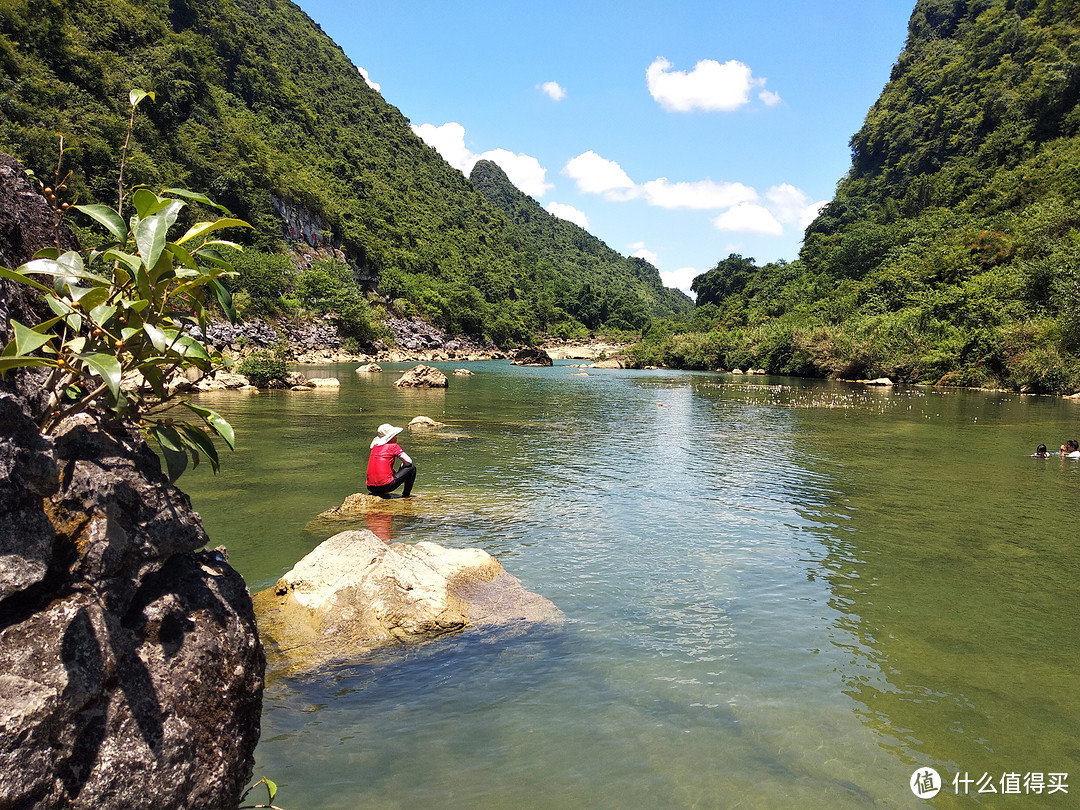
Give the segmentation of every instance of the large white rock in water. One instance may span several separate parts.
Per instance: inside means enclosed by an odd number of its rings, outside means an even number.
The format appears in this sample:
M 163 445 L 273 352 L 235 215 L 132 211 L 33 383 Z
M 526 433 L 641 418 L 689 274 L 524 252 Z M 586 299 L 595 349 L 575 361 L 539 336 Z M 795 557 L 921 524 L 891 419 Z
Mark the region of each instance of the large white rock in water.
M 392 384 L 396 387 L 448 388 L 448 380 L 444 373 L 433 367 L 424 365 L 418 365 L 407 371 L 397 380 Z
M 294 668 L 309 669 L 328 663 L 355 657 L 382 647 L 420 641 L 469 628 L 499 629 L 518 633 L 538 624 L 558 624 L 563 614 L 548 600 L 527 590 L 484 550 L 447 548 L 431 542 L 387 544 L 367 529 L 341 532 L 323 542 L 285 574 L 274 587 L 254 595 L 261 633 Z

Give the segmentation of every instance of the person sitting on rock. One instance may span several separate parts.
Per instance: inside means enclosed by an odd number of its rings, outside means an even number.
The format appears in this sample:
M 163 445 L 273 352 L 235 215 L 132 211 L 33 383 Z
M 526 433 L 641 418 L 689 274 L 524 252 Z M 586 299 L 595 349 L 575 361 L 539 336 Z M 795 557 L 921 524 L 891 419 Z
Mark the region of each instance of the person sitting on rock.
M 402 497 L 409 498 L 416 476 L 416 468 L 411 459 L 402 449 L 396 441 L 396 436 L 404 429 L 386 423 L 379 426 L 377 436 L 371 441 L 366 483 L 368 491 L 373 495 L 386 496 L 403 484 Z M 401 461 L 396 473 L 394 469 L 394 461 L 395 457 Z

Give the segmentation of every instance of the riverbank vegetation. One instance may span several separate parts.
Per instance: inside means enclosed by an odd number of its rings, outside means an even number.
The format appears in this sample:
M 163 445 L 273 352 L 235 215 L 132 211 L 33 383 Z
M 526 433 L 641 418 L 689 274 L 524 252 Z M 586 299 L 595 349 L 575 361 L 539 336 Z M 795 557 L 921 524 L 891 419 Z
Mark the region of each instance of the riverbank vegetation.
M 427 147 L 310 19 L 285 0 L 178 0 L 169 6 L 108 0 L 12 0 L 0 6 L 0 144 L 41 174 L 53 165 L 56 132 L 63 132 L 73 173 L 67 184 L 70 202 L 109 198 L 126 125 L 127 86 L 154 87 L 158 100 L 138 124 L 128 166 L 129 182 L 202 188 L 254 226 L 234 260 L 239 275 L 226 282 L 243 317 L 326 319 L 336 324 L 350 348 L 391 341 L 383 319 L 418 317 L 449 333 L 481 337 L 501 347 L 602 334 L 637 343 L 631 353 L 636 363 L 691 368 L 761 367 L 771 372 L 1068 392 L 1080 389 L 1080 10 L 1078 0 L 917 0 L 905 44 L 887 85 L 851 141 L 852 165 L 832 200 L 809 227 L 798 260 L 758 265 L 753 258 L 731 255 L 694 281 L 697 309 L 679 292 L 663 288 L 655 266 L 617 254 L 584 230 L 552 216 L 516 189 L 495 164 L 481 160 L 468 180 Z
M 664 293 L 656 267 L 615 262 L 596 270 L 551 260 L 550 252 L 510 225 L 507 218 L 412 131 L 406 118 L 369 86 L 341 50 L 300 9 L 285 0 L 177 0 L 171 3 L 130 3 L 125 0 L 11 0 L 0 5 L 0 146 L 42 176 L 54 164 L 56 133 L 63 133 L 72 174 L 68 183 L 71 202 L 108 199 L 115 188 L 115 168 L 127 125 L 126 94 L 132 85 L 155 90 L 157 100 L 138 123 L 127 171 L 129 184 L 201 188 L 254 227 L 240 239 L 248 251 L 230 288 L 246 311 L 278 316 L 333 313 L 345 337 L 361 344 L 377 337 L 379 309 L 422 318 L 449 332 L 485 336 L 499 346 L 535 342 L 541 334 L 580 335 L 594 329 L 639 328 L 642 312 L 672 315 L 691 307 L 685 296 Z
M 919 0 L 911 19 L 907 43 L 883 92 L 851 142 L 853 161 L 834 198 L 808 228 L 798 261 L 758 266 L 753 259 L 731 255 L 694 281 L 698 307 L 690 323 L 654 322 L 633 352 L 638 362 L 692 368 L 764 368 L 775 373 L 854 378 L 888 376 L 896 380 L 1062 393 L 1080 390 L 1080 3 L 1054 0 L 960 2 L 956 0 Z

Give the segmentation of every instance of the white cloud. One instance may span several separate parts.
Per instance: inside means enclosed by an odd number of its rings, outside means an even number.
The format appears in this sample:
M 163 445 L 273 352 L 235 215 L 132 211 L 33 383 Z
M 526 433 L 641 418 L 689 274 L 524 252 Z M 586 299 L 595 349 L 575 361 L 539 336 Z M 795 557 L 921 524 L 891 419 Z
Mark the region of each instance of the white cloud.
M 628 246 L 632 252 L 631 256 L 644 259 L 654 266 L 657 266 L 658 255 L 654 252 L 647 249 L 644 242 L 635 242 Z
M 523 154 L 511 152 L 501 148 L 484 152 L 476 158 L 485 159 L 493 161 L 500 166 L 514 185 L 526 194 L 536 198 L 542 196 L 554 185 L 545 182 L 546 171 L 535 157 Z
M 703 272 L 692 267 L 684 267 L 673 271 L 660 273 L 661 279 L 665 286 L 680 289 L 692 298 L 696 296 L 690 288 L 694 278 Z
M 638 188 L 618 163 L 604 158 L 590 150 L 572 159 L 564 166 L 562 173 L 576 182 L 579 192 L 602 194 L 607 199 L 620 201 L 630 199 L 640 194 Z
M 779 236 L 783 234 L 783 227 L 770 211 L 764 207 L 755 203 L 743 202 L 714 218 L 713 223 L 718 230 L 743 232 L 774 236 Z
M 823 199 L 808 205 L 800 219 L 798 224 L 800 229 L 805 230 L 818 216 L 824 207 L 828 204 L 829 200 Z
M 575 224 L 584 229 L 588 229 L 588 221 L 585 213 L 570 205 L 554 202 L 549 202 L 545 209 L 555 216 Z
M 758 95 L 758 97 L 766 106 L 771 107 L 779 104 L 783 101 L 778 93 L 768 90 L 762 90 Z
M 694 182 L 669 182 L 665 177 L 643 183 L 644 193 L 650 204 L 659 207 L 670 209 L 684 208 L 691 209 L 719 209 L 735 205 L 741 202 L 752 202 L 758 200 L 758 194 L 754 189 L 740 183 L 716 182 L 708 179 Z
M 764 194 L 770 204 L 770 208 L 776 219 L 785 224 L 797 224 L 799 228 L 803 229 L 813 221 L 827 201 L 823 200 L 811 202 L 805 192 L 788 184 L 781 184 L 771 188 Z
M 468 175 L 478 158 L 465 146 L 465 128 L 457 122 L 449 122 L 440 126 L 427 123 L 420 125 L 411 125 L 412 130 L 429 146 L 435 149 L 450 165 Z
M 546 171 L 535 157 L 499 148 L 487 151 L 478 155 L 469 150 L 465 143 L 465 128 L 457 122 L 449 122 L 440 126 L 430 124 L 412 125 L 412 130 L 428 145 L 435 149 L 450 165 L 468 175 L 478 160 L 483 159 L 491 160 L 500 166 L 517 188 L 530 196 L 538 197 L 554 186 L 545 182 Z
M 566 97 L 566 90 L 554 81 L 549 81 L 538 85 L 539 89 L 553 100 L 557 102 Z
M 691 72 L 672 70 L 673 64 L 663 57 L 659 57 L 647 68 L 646 75 L 649 90 L 654 99 L 668 112 L 689 112 L 695 110 L 731 112 L 749 103 L 751 91 L 759 87 L 763 88 L 766 80 L 753 77 L 750 67 L 736 60 L 730 60 L 722 64 L 714 60 L 708 59 L 699 61 Z M 775 97 L 779 101 L 779 95 L 772 94 L 767 98 Z M 775 103 L 763 98 L 766 104 Z
M 372 81 L 367 70 L 361 66 L 356 68 L 366 83 L 377 92 L 381 90 L 381 85 Z

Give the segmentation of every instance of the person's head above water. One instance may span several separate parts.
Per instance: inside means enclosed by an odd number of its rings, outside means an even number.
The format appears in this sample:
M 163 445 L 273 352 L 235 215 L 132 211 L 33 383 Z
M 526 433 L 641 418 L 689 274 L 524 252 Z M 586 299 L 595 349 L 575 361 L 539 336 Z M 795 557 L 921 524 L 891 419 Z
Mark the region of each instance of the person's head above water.
M 1039 444 L 1036 450 L 1036 455 L 1044 455 L 1048 453 L 1047 446 L 1044 444 Z

